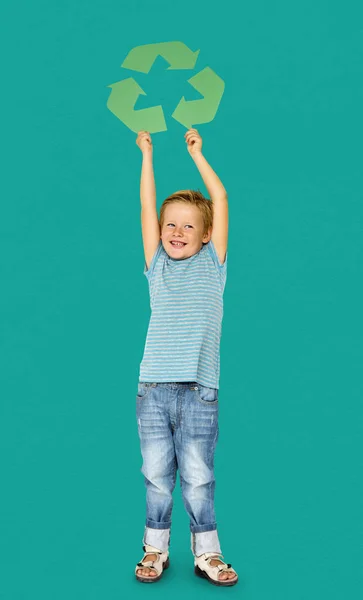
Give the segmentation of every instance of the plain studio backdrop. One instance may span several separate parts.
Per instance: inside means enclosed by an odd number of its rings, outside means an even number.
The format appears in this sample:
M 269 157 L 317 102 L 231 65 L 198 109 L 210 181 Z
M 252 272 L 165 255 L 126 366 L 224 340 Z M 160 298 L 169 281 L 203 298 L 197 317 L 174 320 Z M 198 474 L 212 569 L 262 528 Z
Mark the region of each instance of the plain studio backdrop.
M 255 600 L 335 600 L 363 596 L 362 452 L 362 252 L 363 248 L 362 109 L 363 10 L 360 2 L 322 0 L 234 2 L 138 2 L 67 0 L 21 0 L 1 8 L 2 83 L 0 257 L 0 401 L 1 486 L 0 505 L 0 600 L 80 600 L 161 597 L 231 596 Z M 170 568 L 158 585 L 145 587 L 134 579 L 134 566 L 141 559 L 145 512 L 145 494 L 135 412 L 138 377 L 150 312 L 141 235 L 139 190 L 141 159 L 135 136 L 106 106 L 111 84 L 133 75 L 145 92 L 135 109 L 163 104 L 168 130 L 153 135 L 158 209 L 167 194 L 188 187 L 207 192 L 184 142 L 185 128 L 170 116 L 183 94 L 187 100 L 202 98 L 186 80 L 208 65 L 225 81 L 225 91 L 214 121 L 195 125 L 203 137 L 203 152 L 228 190 L 230 218 L 228 267 L 221 346 L 220 436 L 216 452 L 216 513 L 223 554 L 239 573 L 239 584 L 225 592 L 194 576 L 188 519 L 181 501 L 179 482 L 175 488 Z M 146 76 L 119 67 L 134 46 L 180 40 L 199 55 L 195 70 L 167 71 L 168 63 L 159 56 Z

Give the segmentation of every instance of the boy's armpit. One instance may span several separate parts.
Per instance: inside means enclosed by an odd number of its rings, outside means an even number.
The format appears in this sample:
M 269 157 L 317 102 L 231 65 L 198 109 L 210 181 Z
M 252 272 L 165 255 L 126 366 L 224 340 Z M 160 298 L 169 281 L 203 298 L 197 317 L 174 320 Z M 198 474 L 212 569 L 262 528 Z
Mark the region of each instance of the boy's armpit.
M 145 259 L 147 269 L 149 269 L 151 262 L 160 241 L 160 228 L 157 211 L 155 207 L 147 207 L 142 206 L 141 213 L 141 217 L 142 235 Z
M 148 266 L 145 260 L 144 270 L 144 274 L 147 278 L 149 281 L 153 274 L 154 269 L 156 262 L 157 262 L 159 257 L 162 250 L 162 244 L 160 240 L 159 243 L 155 252 Z
M 215 244 L 216 254 L 219 262 L 219 266 L 221 266 L 222 267 L 225 263 L 227 255 L 227 249 L 224 245 L 220 250 Z
M 211 255 L 216 266 L 217 266 L 219 271 L 225 270 L 227 265 L 226 265 L 228 254 L 228 252 L 227 248 L 223 250 L 223 261 L 221 260 L 221 256 L 218 254 L 217 249 L 212 239 L 211 239 L 208 245 L 210 252 Z

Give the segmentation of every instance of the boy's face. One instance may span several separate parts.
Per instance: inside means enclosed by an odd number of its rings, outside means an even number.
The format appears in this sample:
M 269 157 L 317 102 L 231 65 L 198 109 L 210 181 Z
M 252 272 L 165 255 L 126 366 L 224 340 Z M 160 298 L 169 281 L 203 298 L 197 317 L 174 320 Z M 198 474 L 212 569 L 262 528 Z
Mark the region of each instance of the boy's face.
M 207 243 L 211 239 L 212 228 L 210 228 L 208 234 L 203 235 L 203 219 L 200 210 L 194 205 L 189 206 L 183 203 L 176 202 L 168 205 L 165 210 L 164 215 L 164 221 L 160 236 L 165 250 L 169 256 L 175 259 L 185 259 L 197 253 L 202 247 L 203 243 Z M 172 243 L 174 241 L 184 243 L 181 245 L 176 245 Z

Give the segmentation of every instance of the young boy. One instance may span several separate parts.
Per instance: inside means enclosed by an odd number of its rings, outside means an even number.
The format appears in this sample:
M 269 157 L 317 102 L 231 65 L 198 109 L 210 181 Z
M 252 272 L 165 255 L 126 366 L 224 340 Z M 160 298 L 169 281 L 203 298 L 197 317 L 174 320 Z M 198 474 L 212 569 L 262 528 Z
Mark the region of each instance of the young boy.
M 142 152 L 142 168 L 140 189 L 142 232 L 145 257 L 144 273 L 148 280 L 152 312 L 139 377 L 136 412 L 143 462 L 142 470 L 146 487 L 147 512 L 143 543 L 144 556 L 135 569 L 136 578 L 142 582 L 157 582 L 169 564 L 169 549 L 173 490 L 179 469 L 184 504 L 190 518 L 191 544 L 196 574 L 219 586 L 230 586 L 237 583 L 239 577 L 230 565 L 222 561 L 214 510 L 214 452 L 218 437 L 219 350 L 223 312 L 223 294 L 226 280 L 228 223 L 228 202 L 225 188 L 202 154 L 202 139 L 196 129 L 190 129 L 185 135 L 188 150 L 202 177 L 211 199 L 207 200 L 200 192 L 185 190 L 174 193 L 163 202 L 158 220 L 152 157 L 152 142 L 149 132 L 140 130 L 136 142 Z

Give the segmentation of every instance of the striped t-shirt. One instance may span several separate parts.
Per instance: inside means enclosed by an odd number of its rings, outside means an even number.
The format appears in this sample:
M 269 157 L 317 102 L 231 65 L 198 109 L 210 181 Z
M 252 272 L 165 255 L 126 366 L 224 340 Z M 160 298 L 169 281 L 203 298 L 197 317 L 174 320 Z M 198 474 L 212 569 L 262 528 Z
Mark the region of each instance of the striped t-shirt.
M 219 388 L 220 362 L 220 343 L 223 313 L 223 296 L 227 271 L 227 254 L 224 264 L 220 263 L 212 240 L 202 246 L 201 250 L 186 259 L 174 259 L 167 254 L 160 240 L 148 270 L 145 262 L 144 272 L 149 284 L 151 314 L 142 361 L 140 367 L 139 382 L 196 382 L 209 387 Z

